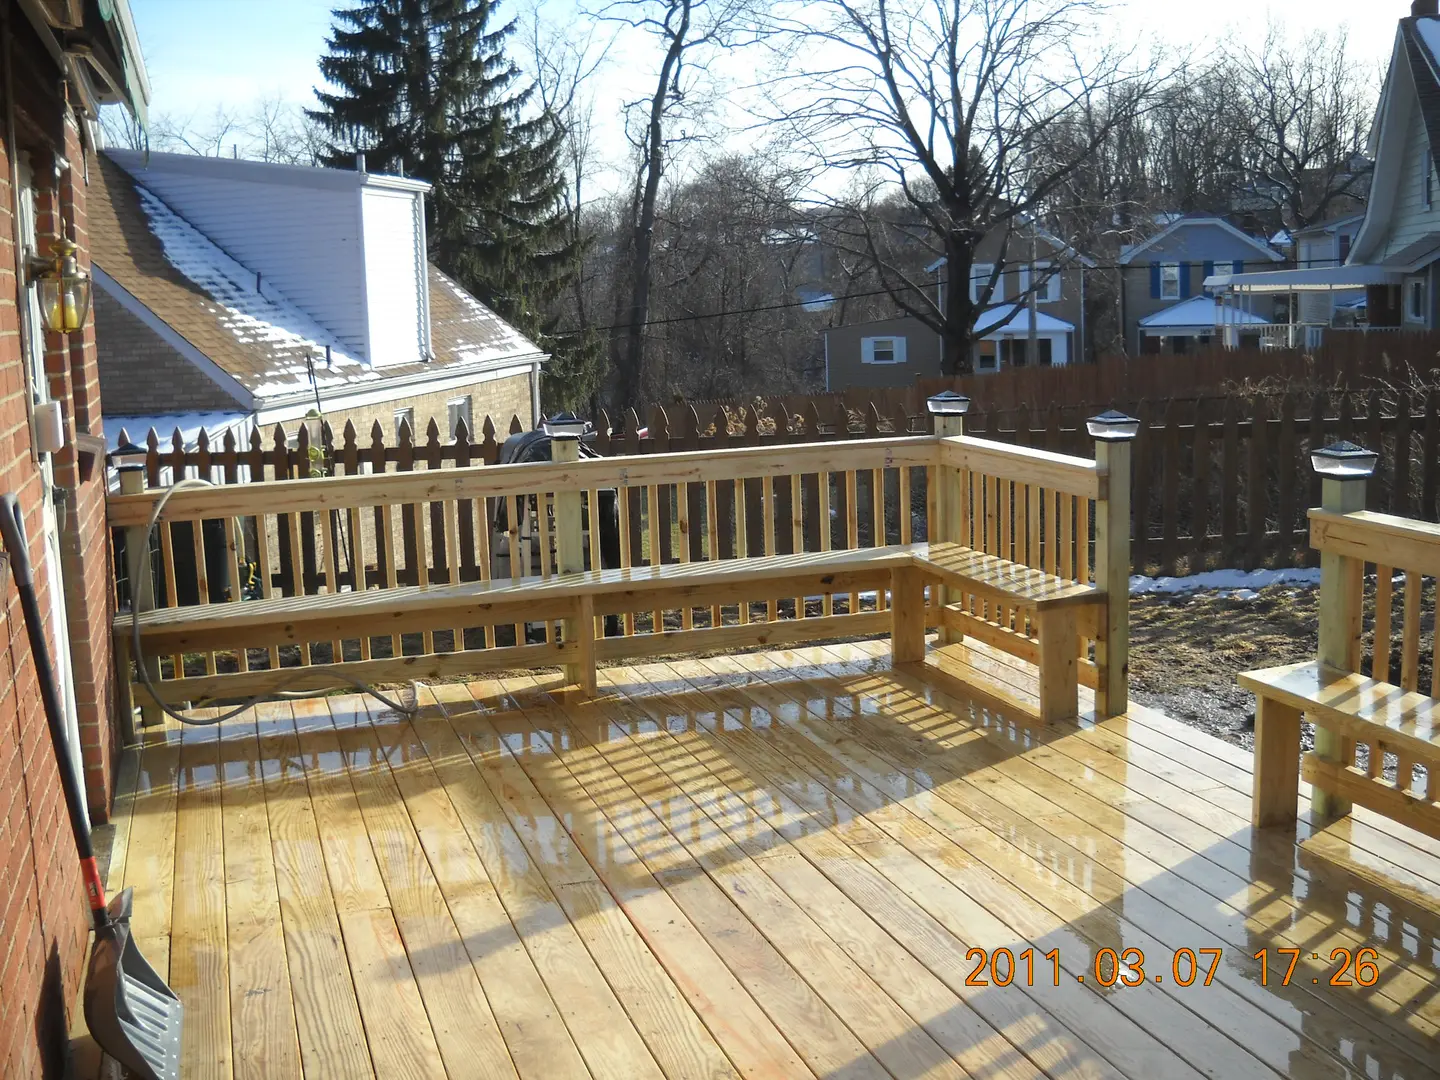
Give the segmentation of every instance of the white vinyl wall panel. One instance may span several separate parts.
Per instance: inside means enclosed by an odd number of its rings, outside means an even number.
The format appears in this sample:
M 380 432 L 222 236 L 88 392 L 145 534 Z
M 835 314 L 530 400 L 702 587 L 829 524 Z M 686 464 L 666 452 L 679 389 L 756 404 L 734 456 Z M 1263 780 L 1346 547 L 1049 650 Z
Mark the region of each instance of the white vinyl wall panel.
M 366 187 L 361 197 L 364 232 L 364 269 L 370 364 L 377 366 L 414 363 L 424 359 L 427 345 L 425 295 L 428 284 L 421 232 L 423 217 L 418 194 Z

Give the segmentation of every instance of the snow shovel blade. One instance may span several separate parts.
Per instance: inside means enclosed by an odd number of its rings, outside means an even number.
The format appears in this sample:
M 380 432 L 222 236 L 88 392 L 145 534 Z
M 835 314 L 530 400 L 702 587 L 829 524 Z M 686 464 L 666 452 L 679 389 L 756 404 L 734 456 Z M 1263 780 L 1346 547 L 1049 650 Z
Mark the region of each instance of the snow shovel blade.
M 181 1002 L 145 959 L 130 936 L 131 890 L 127 888 L 109 903 L 110 924 L 96 931 L 85 988 L 84 1009 L 88 1029 L 98 1046 L 141 1080 L 178 1080 L 183 1011 Z

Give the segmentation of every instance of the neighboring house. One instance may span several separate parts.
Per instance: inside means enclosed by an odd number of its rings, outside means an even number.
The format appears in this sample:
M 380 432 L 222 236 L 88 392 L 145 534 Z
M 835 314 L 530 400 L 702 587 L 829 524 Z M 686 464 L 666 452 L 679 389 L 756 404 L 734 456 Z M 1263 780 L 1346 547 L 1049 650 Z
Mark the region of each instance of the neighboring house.
M 1375 162 L 1369 201 L 1342 265 L 1303 267 L 1283 272 L 1217 275 L 1211 285 L 1238 297 L 1241 304 L 1257 302 L 1268 294 L 1297 295 L 1301 302 L 1290 306 L 1298 319 L 1322 314 L 1331 294 L 1365 290 L 1363 329 L 1432 330 L 1440 327 L 1440 180 L 1435 157 L 1440 147 L 1440 26 L 1436 0 L 1415 0 L 1410 17 L 1399 19 L 1391 60 L 1369 138 L 1367 154 Z M 1330 325 L 1335 319 L 1325 319 L 1322 327 L 1343 330 Z M 1356 311 L 1353 300 L 1341 310 Z
M 167 442 L 176 427 L 188 441 L 200 430 L 235 430 L 247 441 L 252 427 L 290 426 L 317 407 L 338 435 L 350 420 L 367 446 L 376 421 L 392 443 L 403 419 L 420 442 L 431 419 L 448 440 L 462 419 L 472 435 L 488 413 L 503 432 L 516 414 L 527 427 L 537 420 L 540 349 L 425 260 L 424 205 L 427 183 L 359 172 L 168 154 L 108 151 L 94 172 L 95 194 L 91 212 L 102 389 L 112 443 L 122 427 L 139 440 L 152 425 Z
M 0 454 L 0 491 L 17 494 L 24 520 L 40 607 L 60 688 L 61 706 L 92 822 L 107 821 L 118 759 L 111 632 L 114 614 L 97 356 L 90 315 L 79 306 L 80 329 L 63 335 L 46 328 L 55 309 L 43 311 L 29 258 L 50 256 L 55 240 L 71 240 L 81 269 L 90 267 L 88 220 L 98 110 L 101 103 L 123 103 L 143 118 L 149 92 L 127 0 L 0 0 L 5 76 L 5 122 L 0 128 L 0 370 L 5 389 L 0 414 L 5 436 Z M 67 1072 L 68 1030 L 84 968 L 89 927 L 79 867 L 16 592 L 8 565 L 0 568 L 0 638 L 7 654 L 0 662 L 0 1077 L 58 1079 Z
M 1181 308 L 1193 298 L 1205 296 L 1205 280 L 1221 270 L 1237 274 L 1254 267 L 1273 267 L 1283 263 L 1285 257 L 1260 239 L 1248 235 L 1224 219 L 1213 215 L 1189 214 L 1178 218 L 1143 242 L 1123 249 L 1118 260 L 1121 278 L 1121 319 L 1127 349 L 1134 348 L 1138 353 L 1184 351 L 1185 346 L 1174 347 L 1177 342 L 1193 340 L 1197 334 L 1160 335 L 1152 331 L 1194 316 L 1192 307 Z M 1268 323 L 1272 316 L 1268 308 L 1250 310 Z
M 1364 214 L 1353 214 L 1297 230 L 1293 234 L 1295 245 L 1294 262 L 1297 269 L 1328 269 L 1344 265 L 1352 249 L 1355 238 L 1364 219 Z M 1356 290 L 1336 290 L 1323 292 L 1304 292 L 1296 294 L 1297 320 L 1305 324 L 1331 325 L 1339 317 L 1351 317 L 1357 300 L 1363 299 L 1363 293 Z
M 996 229 L 977 246 L 968 288 L 975 303 L 989 302 L 975 322 L 974 371 L 984 373 L 1025 365 L 1060 366 L 1092 359 L 1085 327 L 1085 271 L 1095 267 L 1095 262 L 1043 230 L 1035 230 L 1033 241 L 1029 232 L 1011 234 L 1002 251 L 1002 232 Z M 902 386 L 941 374 L 942 347 L 939 335 L 914 317 L 895 318 L 835 327 L 825 330 L 826 389 L 839 390 L 854 386 Z M 937 302 L 943 306 L 946 262 L 943 258 L 927 268 L 942 278 L 936 284 Z M 1034 357 L 1030 327 L 1031 308 L 1035 313 Z

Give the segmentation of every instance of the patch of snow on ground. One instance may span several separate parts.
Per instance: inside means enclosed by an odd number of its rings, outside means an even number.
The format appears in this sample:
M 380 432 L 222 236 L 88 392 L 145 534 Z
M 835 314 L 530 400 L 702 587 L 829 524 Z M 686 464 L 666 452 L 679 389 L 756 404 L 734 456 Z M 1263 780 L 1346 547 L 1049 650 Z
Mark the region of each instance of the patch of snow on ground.
M 1289 568 L 1276 570 L 1261 569 L 1248 572 L 1237 570 L 1219 570 L 1181 577 L 1151 577 L 1133 574 L 1129 581 L 1130 595 L 1161 594 L 1181 594 L 1198 591 L 1231 591 L 1234 598 L 1244 600 L 1253 598 L 1256 590 L 1281 584 L 1314 587 L 1319 585 L 1320 569 Z

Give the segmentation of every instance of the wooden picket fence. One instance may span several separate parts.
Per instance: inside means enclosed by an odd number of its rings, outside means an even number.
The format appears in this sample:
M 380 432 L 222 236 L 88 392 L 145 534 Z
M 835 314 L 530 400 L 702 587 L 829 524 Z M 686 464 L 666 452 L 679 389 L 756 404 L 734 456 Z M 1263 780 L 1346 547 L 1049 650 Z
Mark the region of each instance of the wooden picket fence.
M 1134 452 L 1132 553 L 1136 572 L 1183 573 L 1209 568 L 1308 564 L 1314 559 L 1306 541 L 1305 510 L 1319 501 L 1318 484 L 1309 465 L 1310 450 L 1344 437 L 1381 452 L 1381 464 L 1369 488 L 1370 508 L 1430 521 L 1440 518 L 1440 392 L 1372 391 L 1362 393 L 1287 394 L 1115 402 L 1144 421 Z M 155 431 L 148 432 L 147 481 L 153 488 L 180 476 L 199 476 L 224 485 L 259 480 L 401 472 L 497 463 L 504 438 L 488 417 L 476 441 L 462 428 L 454 439 L 444 440 L 434 422 L 417 444 L 404 429 L 392 440 L 377 421 L 365 443 L 349 423 L 337 438 L 327 425 L 252 433 L 244 446 L 228 431 L 216 447 L 204 432 L 188 449 L 177 431 L 166 446 Z M 602 413 L 592 447 L 604 456 L 710 450 L 716 448 L 894 437 L 928 432 L 930 417 L 894 401 L 869 401 L 863 408 L 837 401 L 777 400 L 760 405 L 653 408 L 645 424 L 632 411 L 618 434 Z M 1079 456 L 1094 456 L 1084 420 L 1095 408 L 1053 405 L 1045 410 L 976 408 L 967 418 L 967 433 Z M 674 558 L 672 530 L 661 526 L 664 559 Z M 914 517 L 923 521 L 923 492 L 917 491 Z M 505 428 L 512 434 L 523 429 L 514 418 Z

